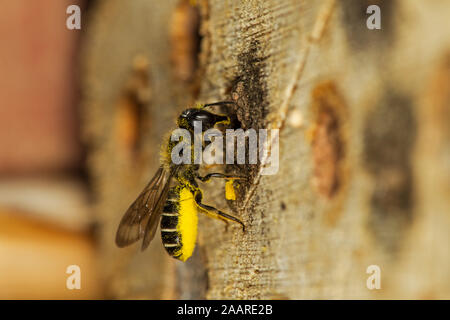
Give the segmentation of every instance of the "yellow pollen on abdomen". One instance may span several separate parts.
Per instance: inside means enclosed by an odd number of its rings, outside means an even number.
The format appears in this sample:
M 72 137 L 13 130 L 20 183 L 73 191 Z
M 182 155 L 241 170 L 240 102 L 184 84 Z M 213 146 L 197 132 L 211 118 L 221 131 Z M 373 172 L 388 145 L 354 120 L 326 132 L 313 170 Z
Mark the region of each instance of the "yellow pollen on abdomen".
M 179 254 L 181 254 L 179 258 L 182 261 L 186 261 L 192 254 L 195 247 L 197 235 L 197 223 L 198 225 L 197 207 L 192 192 L 188 188 L 184 187 L 180 190 L 179 199 L 179 218 L 178 222 L 177 229 L 181 236 L 181 241 L 182 245 Z
M 233 184 L 234 180 L 232 179 L 231 179 L 227 181 L 225 185 L 225 196 L 227 200 L 236 200 L 236 195 L 235 190 Z

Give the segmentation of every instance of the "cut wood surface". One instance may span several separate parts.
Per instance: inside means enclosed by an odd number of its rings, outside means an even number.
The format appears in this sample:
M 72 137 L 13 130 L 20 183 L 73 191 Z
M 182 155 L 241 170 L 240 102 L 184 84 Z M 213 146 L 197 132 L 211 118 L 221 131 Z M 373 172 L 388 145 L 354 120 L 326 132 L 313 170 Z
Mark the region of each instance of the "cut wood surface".
M 83 106 L 84 136 L 89 145 L 89 165 L 96 194 L 101 256 L 108 296 L 123 298 L 295 299 L 338 298 L 450 298 L 449 254 L 450 200 L 449 134 L 450 104 L 450 43 L 449 2 L 411 0 L 383 1 L 310 1 L 288 0 L 135 1 L 103 0 L 92 8 L 84 36 L 83 73 Z M 198 245 L 193 257 L 184 264 L 167 257 L 157 236 L 147 251 L 141 253 L 136 245 L 123 250 L 115 247 L 114 234 L 121 216 L 158 167 L 160 142 L 174 126 L 174 119 L 180 111 L 196 102 L 211 102 L 231 99 L 238 104 L 233 110 L 244 129 L 279 128 L 279 171 L 273 175 L 261 175 L 261 165 L 227 166 L 226 171 L 245 173 L 249 180 L 240 183 L 237 201 L 225 201 L 223 182 L 215 181 L 204 186 L 206 201 L 241 218 L 248 228 L 244 234 L 239 226 L 230 225 L 226 232 L 223 223 L 200 215 Z M 381 7 L 382 30 L 369 30 L 366 26 L 366 6 L 375 3 Z M 375 264 L 381 268 L 381 290 L 368 290 L 366 268 Z

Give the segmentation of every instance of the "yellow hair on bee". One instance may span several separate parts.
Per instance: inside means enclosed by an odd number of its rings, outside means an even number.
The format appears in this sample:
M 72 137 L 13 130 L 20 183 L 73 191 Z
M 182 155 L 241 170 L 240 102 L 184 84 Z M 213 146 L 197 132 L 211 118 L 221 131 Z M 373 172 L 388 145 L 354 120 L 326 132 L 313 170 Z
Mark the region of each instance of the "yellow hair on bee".
M 192 107 L 194 108 L 203 109 L 205 104 L 201 103 L 197 103 Z
M 182 246 L 180 250 L 177 254 L 181 254 L 179 258 L 182 261 L 186 261 L 192 254 L 194 250 L 196 242 L 197 234 L 197 223 L 198 225 L 197 207 L 192 192 L 188 188 L 184 187 L 180 190 L 179 207 L 179 218 L 177 228 L 178 231 L 181 236 Z
M 164 141 L 160 148 L 160 163 L 164 166 L 166 170 L 170 170 L 169 169 L 172 163 L 172 157 L 170 144 L 172 144 L 172 147 L 177 144 L 183 140 L 183 136 L 182 138 L 181 136 L 179 141 L 171 141 L 171 138 L 172 132 L 168 132 L 164 137 L 163 141 Z
M 160 147 L 160 162 L 164 167 L 167 170 L 169 170 L 170 165 L 172 161 L 171 157 L 171 153 L 169 151 L 169 143 L 171 136 L 172 132 L 168 132 L 163 138 L 163 142 Z

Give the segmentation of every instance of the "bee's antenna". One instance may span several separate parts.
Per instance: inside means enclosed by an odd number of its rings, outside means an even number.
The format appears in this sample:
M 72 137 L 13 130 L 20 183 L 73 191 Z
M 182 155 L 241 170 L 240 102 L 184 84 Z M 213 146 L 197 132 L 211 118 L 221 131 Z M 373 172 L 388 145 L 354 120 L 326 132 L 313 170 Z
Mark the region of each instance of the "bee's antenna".
M 206 104 L 203 106 L 204 108 L 214 106 L 222 106 L 231 104 L 236 105 L 238 105 L 233 101 L 219 101 L 221 102 L 209 103 L 211 104 Z

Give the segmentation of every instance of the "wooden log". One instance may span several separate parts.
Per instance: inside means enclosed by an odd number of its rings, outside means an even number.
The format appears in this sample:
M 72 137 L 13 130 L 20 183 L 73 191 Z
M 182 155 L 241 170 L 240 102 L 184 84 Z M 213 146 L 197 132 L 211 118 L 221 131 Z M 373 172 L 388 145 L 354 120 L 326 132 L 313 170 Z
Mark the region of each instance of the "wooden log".
M 359 298 L 448 298 L 450 294 L 448 236 L 450 200 L 447 121 L 449 114 L 449 25 L 445 14 L 450 6 L 446 1 L 429 2 L 400 0 L 387 2 L 375 1 L 381 9 L 381 30 L 366 27 L 368 1 L 359 2 L 272 0 L 262 1 L 206 0 L 189 3 L 199 12 L 193 15 L 187 2 L 101 1 L 93 13 L 87 38 L 84 77 L 86 137 L 92 143 L 91 168 L 98 197 L 98 216 L 105 269 L 108 276 L 110 295 L 119 297 L 264 299 Z M 198 249 L 185 265 L 166 259 L 157 240 L 153 242 L 148 253 L 140 254 L 130 249 L 128 257 L 114 248 L 114 232 L 121 215 L 157 167 L 158 145 L 163 133 L 170 129 L 170 118 L 194 101 L 211 102 L 224 99 L 238 102 L 233 110 L 243 129 L 279 129 L 279 171 L 273 175 L 261 175 L 261 165 L 228 165 L 227 170 L 246 174 L 249 180 L 237 184 L 239 191 L 236 202 L 225 201 L 223 183 L 215 181 L 204 187 L 207 202 L 240 217 L 247 226 L 244 234 L 238 226 L 230 225 L 228 230 L 219 222 L 200 216 Z M 170 21 L 200 28 L 182 28 L 193 42 L 176 51 L 182 56 L 174 60 L 172 37 L 180 38 Z M 122 142 L 115 123 L 129 119 L 127 112 L 140 129 Z M 369 290 L 367 270 L 373 264 L 381 269 L 381 290 Z M 132 63 L 137 54 L 148 73 L 146 81 L 137 81 L 142 71 Z M 198 61 L 192 64 L 193 51 L 196 35 L 200 36 Z M 131 110 L 120 114 L 121 101 L 136 105 Z M 173 71 L 184 59 L 188 62 L 183 73 Z M 141 146 L 132 154 L 121 145 Z M 192 74 L 192 65 L 198 66 L 190 82 L 185 74 Z M 139 83 L 130 95 L 130 81 Z

